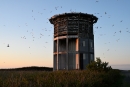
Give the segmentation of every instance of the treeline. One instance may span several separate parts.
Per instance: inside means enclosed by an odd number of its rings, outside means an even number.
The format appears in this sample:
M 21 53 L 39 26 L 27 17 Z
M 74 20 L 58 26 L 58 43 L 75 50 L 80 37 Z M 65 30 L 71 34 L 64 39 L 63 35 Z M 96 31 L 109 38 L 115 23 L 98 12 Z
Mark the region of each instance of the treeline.
M 0 69 L 0 71 L 53 71 L 53 68 L 47 67 L 41 67 L 35 66 L 31 66 L 29 67 L 25 67 L 17 68 L 5 69 Z

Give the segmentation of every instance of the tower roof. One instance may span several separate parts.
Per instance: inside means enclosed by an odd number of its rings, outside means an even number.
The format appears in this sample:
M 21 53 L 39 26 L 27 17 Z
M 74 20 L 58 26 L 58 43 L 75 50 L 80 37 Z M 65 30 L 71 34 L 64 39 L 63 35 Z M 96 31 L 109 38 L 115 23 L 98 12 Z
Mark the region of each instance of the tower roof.
M 59 17 L 68 16 L 75 16 L 80 15 L 81 17 L 84 16 L 90 18 L 92 18 L 94 24 L 95 23 L 96 23 L 98 19 L 97 17 L 92 14 L 83 13 L 79 12 L 73 12 L 71 13 L 66 13 L 58 14 L 53 16 L 49 19 L 50 23 L 54 24 L 53 23 L 53 20 Z

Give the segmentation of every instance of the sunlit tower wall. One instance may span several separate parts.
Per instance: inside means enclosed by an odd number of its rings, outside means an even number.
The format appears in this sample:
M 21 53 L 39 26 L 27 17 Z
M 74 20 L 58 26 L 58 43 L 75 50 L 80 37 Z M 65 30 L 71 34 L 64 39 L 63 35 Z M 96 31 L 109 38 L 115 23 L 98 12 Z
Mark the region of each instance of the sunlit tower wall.
M 98 18 L 95 16 L 91 14 L 83 13 L 64 13 L 62 14 L 54 15 L 49 19 L 50 23 L 54 25 L 54 33 L 53 50 L 53 70 L 69 70 L 78 69 L 82 70 L 87 68 L 85 67 L 92 61 L 94 61 L 94 39 L 93 28 L 93 24 L 97 22 Z

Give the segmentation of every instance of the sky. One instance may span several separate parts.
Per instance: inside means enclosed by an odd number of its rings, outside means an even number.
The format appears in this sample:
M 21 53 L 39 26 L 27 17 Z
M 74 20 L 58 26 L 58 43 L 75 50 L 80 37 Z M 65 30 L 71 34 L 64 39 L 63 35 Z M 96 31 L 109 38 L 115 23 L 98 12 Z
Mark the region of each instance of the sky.
M 74 12 L 79 12 L 91 14 L 95 15 L 98 19 L 97 23 L 95 23 L 93 27 L 94 31 L 94 38 L 95 44 L 94 42 L 95 50 L 95 58 L 100 57 L 103 62 L 109 62 L 109 65 L 113 66 L 114 68 L 123 69 L 130 69 L 130 56 L 130 38 L 129 40 L 130 34 L 130 26 L 129 22 L 130 16 L 130 0 L 0 0 L 0 55 L 0 68 L 14 68 L 18 67 L 35 66 L 40 66 L 53 67 L 53 30 L 54 32 L 53 26 L 49 21 L 50 18 L 55 15 L 58 14 Z M 10 47 L 7 47 L 8 43 Z M 119 65 L 118 67 L 116 66 Z

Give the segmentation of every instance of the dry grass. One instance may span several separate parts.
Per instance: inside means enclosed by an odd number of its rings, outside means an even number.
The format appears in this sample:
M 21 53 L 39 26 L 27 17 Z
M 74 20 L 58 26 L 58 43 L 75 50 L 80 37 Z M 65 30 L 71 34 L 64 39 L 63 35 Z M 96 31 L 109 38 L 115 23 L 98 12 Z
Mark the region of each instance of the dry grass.
M 42 71 L 0 71 L 0 87 L 110 87 L 112 83 L 113 85 L 115 82 L 115 81 L 119 79 L 119 71 L 114 70 L 110 70 L 112 71 L 106 73 L 106 72 L 89 71 L 83 70 L 85 71 L 79 71 L 73 70 L 75 71 L 56 71 L 52 72 Z

